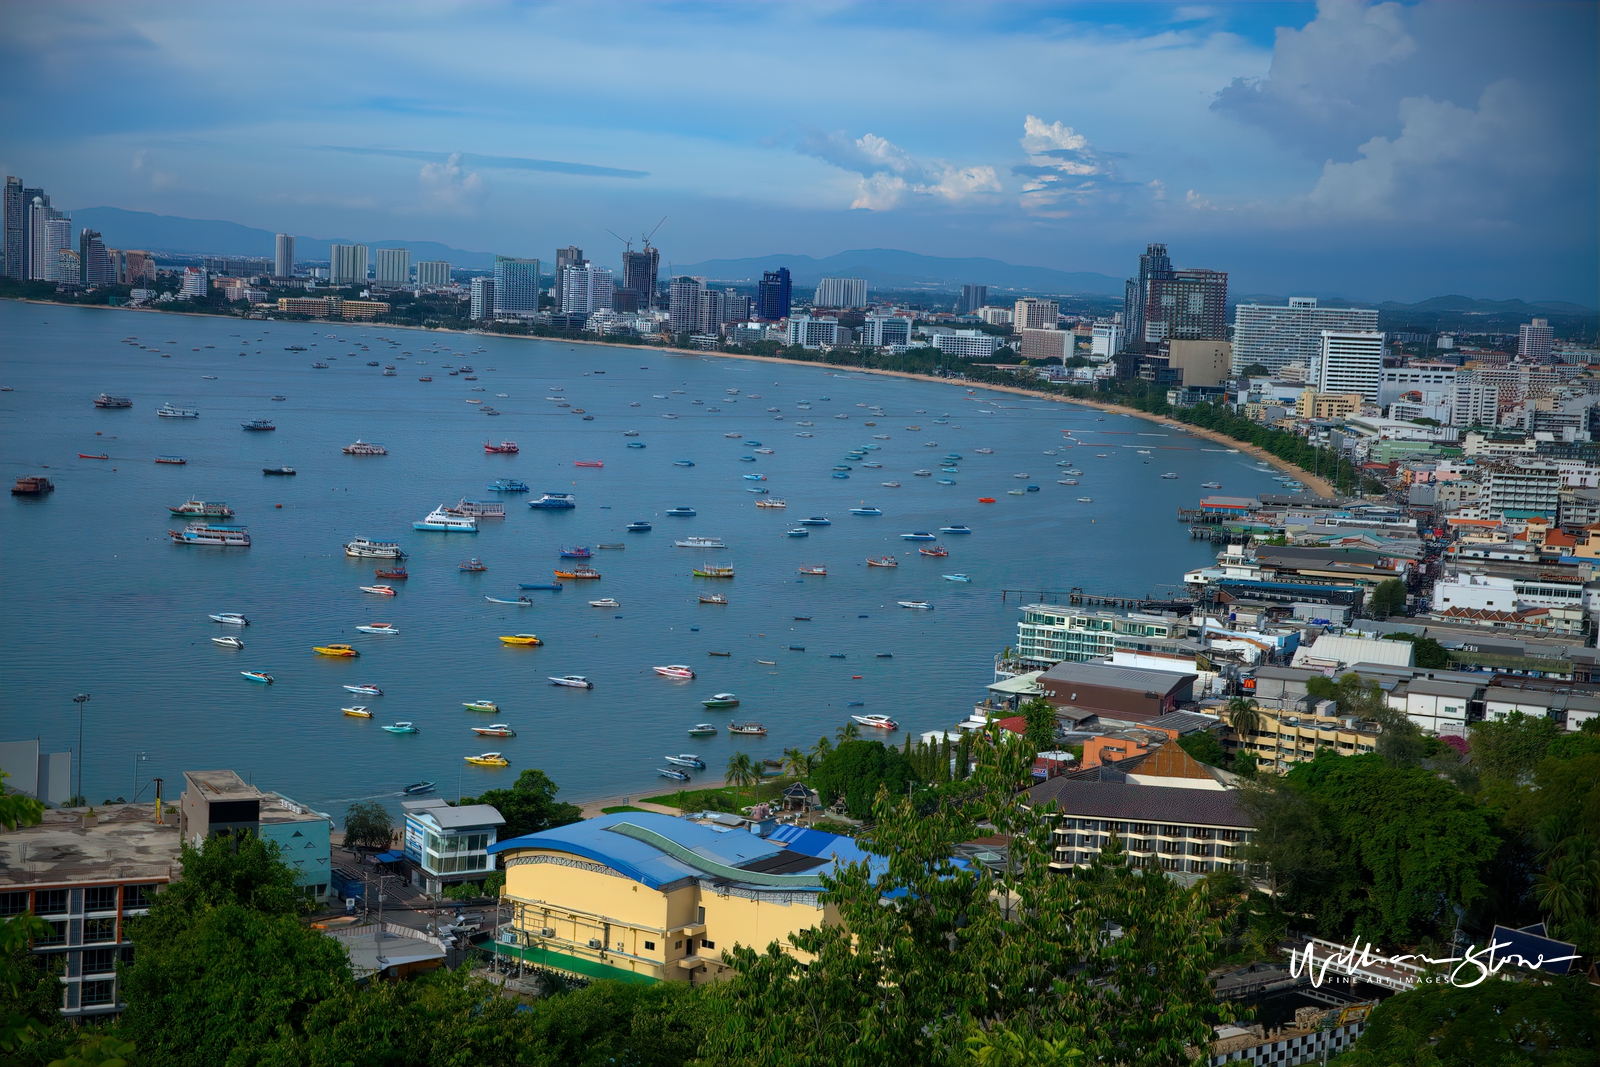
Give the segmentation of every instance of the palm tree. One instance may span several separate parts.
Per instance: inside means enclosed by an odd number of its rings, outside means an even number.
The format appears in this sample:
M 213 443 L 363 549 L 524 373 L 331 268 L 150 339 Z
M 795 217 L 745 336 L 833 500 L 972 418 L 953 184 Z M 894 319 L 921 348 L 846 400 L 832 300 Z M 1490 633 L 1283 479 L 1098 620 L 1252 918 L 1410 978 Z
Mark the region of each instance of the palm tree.
M 1227 707 L 1229 722 L 1239 739 L 1240 754 L 1247 752 L 1250 735 L 1256 732 L 1262 726 L 1262 718 L 1258 704 L 1254 699 L 1236 696 L 1231 698 Z
M 783 752 L 785 770 L 797 779 L 804 779 L 809 776 L 812 766 L 811 758 L 809 757 L 797 747 L 791 747 Z
M 814 765 L 823 761 L 832 751 L 832 744 L 826 736 L 820 737 L 818 741 L 813 747 L 810 754 L 812 758 Z
M 859 730 L 854 722 L 847 722 L 836 731 L 836 736 L 841 743 L 848 741 L 858 740 L 860 736 Z
M 727 782 L 735 787 L 736 793 L 757 780 L 757 772 L 753 761 L 749 756 L 741 752 L 737 752 L 728 759 L 725 770 L 725 775 Z

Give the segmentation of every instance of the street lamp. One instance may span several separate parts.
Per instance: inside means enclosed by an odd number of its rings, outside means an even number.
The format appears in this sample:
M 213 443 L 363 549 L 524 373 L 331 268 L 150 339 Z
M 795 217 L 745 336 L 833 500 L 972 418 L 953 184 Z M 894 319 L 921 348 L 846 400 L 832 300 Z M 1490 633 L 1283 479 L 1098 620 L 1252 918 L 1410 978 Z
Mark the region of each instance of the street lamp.
M 82 693 L 75 696 L 72 700 L 79 706 L 80 718 L 80 732 L 78 750 L 78 785 L 77 796 L 82 799 L 83 751 L 83 722 L 84 706 L 91 698 L 90 694 Z
M 131 798 L 131 803 L 137 803 L 139 791 L 139 763 L 148 761 L 147 753 L 140 751 L 135 753 L 134 762 L 135 776 L 133 796 Z

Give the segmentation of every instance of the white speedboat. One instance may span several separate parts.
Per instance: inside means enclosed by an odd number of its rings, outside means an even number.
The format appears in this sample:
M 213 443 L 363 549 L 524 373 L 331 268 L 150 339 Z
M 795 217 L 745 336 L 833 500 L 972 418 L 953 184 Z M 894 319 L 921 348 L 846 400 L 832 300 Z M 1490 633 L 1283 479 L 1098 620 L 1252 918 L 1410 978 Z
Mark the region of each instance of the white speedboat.
M 724 549 L 728 547 L 720 538 L 693 536 L 674 541 L 677 547 L 712 549 Z
M 679 664 L 679 665 L 656 666 L 652 669 L 658 674 L 668 677 L 680 679 L 691 679 L 695 678 L 695 672 L 688 666 Z
M 478 533 L 478 527 L 476 519 L 470 516 L 461 515 L 441 504 L 422 520 L 413 523 L 413 529 L 420 531 L 430 531 Z
M 902 600 L 897 603 L 903 608 L 919 610 L 932 610 L 933 606 L 929 602 L 920 600 Z
M 397 634 L 401 632 L 390 623 L 371 623 L 373 624 L 359 625 L 355 628 L 360 632 L 371 634 Z
M 588 689 L 593 689 L 593 683 L 584 676 L 576 675 L 565 675 L 561 676 L 550 676 L 549 681 L 555 685 L 560 686 Z
M 227 625 L 232 625 L 245 626 L 249 625 L 249 620 L 241 614 L 230 612 L 225 612 L 209 615 L 210 619 L 216 622 Z
M 1092 502 L 1092 497 L 1082 496 L 1077 498 L 1078 502 L 1087 503 Z
M 890 716 L 879 714 L 872 714 L 868 715 L 852 715 L 851 718 L 856 722 L 867 727 L 893 731 L 898 729 L 898 725 Z
M 224 647 L 239 650 L 244 648 L 244 644 L 239 638 L 231 636 L 212 637 L 211 639 L 214 643 Z
M 345 685 L 343 688 L 352 693 L 364 696 L 383 696 L 383 691 L 378 686 L 367 684 L 360 684 L 358 685 Z
M 618 608 L 622 605 L 616 599 L 608 597 L 589 601 L 590 606 L 600 608 Z

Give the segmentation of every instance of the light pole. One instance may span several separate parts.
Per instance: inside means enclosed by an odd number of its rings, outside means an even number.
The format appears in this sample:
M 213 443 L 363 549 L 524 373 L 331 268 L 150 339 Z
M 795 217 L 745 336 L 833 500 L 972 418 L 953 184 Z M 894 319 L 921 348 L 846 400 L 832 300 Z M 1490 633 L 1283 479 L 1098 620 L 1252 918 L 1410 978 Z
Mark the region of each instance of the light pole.
M 147 760 L 147 754 L 141 751 L 135 753 L 134 760 L 135 773 L 134 790 L 129 802 L 137 803 L 139 788 L 138 780 L 139 776 L 139 764 Z
M 84 705 L 91 699 L 91 695 L 87 693 L 82 693 L 75 696 L 72 700 L 79 706 L 80 716 L 80 734 L 77 754 L 78 760 L 78 783 L 77 798 L 82 799 L 83 753 L 83 725 Z

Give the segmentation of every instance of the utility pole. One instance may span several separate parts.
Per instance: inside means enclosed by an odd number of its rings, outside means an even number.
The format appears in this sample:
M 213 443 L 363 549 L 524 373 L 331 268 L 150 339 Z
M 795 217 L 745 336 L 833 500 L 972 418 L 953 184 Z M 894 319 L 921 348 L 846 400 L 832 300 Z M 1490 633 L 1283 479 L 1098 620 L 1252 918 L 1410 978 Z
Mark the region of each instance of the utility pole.
M 143 761 L 147 761 L 147 754 L 141 751 L 135 753 L 134 760 L 135 777 L 134 786 L 134 791 L 129 801 L 136 804 L 139 791 L 139 764 Z
M 77 797 L 82 799 L 83 753 L 83 743 L 84 705 L 91 699 L 91 695 L 87 693 L 80 693 L 72 699 L 78 705 L 80 714 L 80 734 L 77 754 L 78 764 L 78 782 Z

